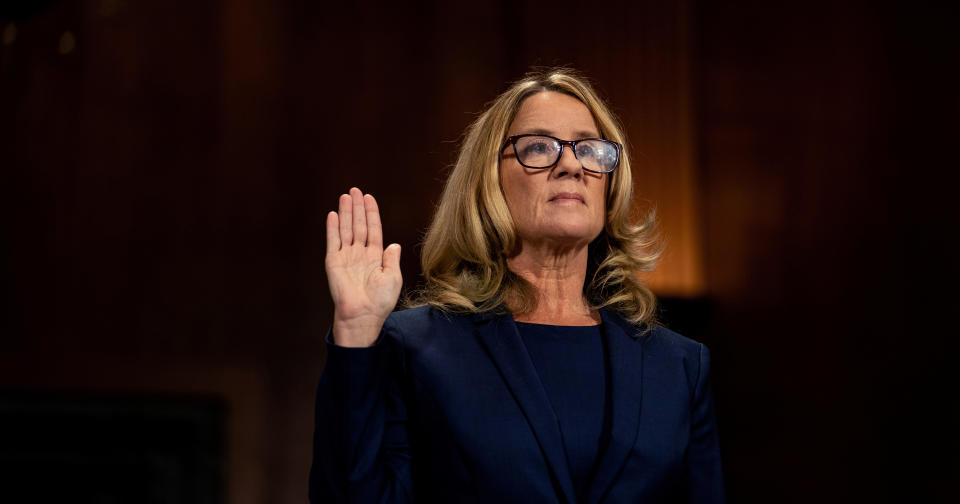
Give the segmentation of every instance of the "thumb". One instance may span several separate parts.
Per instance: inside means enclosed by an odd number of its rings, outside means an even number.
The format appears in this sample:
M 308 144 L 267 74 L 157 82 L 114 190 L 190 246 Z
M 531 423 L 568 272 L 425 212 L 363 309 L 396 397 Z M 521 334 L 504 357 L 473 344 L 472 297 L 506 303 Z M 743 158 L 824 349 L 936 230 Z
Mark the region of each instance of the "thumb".
M 384 250 L 383 255 L 382 266 L 385 271 L 399 270 L 399 262 L 401 254 L 401 245 L 394 243 L 391 244 Z

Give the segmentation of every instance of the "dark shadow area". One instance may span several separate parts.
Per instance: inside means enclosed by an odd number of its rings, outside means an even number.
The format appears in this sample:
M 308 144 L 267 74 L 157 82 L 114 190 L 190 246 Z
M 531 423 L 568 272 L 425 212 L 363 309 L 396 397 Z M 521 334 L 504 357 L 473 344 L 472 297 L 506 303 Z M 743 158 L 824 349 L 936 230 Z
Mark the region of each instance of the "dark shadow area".
M 402 243 L 405 288 L 419 280 L 419 245 L 464 129 L 493 96 L 533 65 L 570 64 L 587 74 L 621 117 L 630 140 L 637 203 L 657 206 L 665 231 L 680 289 L 662 289 L 661 318 L 668 327 L 709 345 L 728 489 L 731 503 L 953 502 L 958 402 L 954 374 L 958 264 L 956 202 L 960 55 L 954 7 L 930 2 L 758 2 L 660 1 L 460 3 L 319 2 L 62 0 L 11 3 L 0 15 L 0 391 L 0 468 L 5 488 L 44 500 L 142 502 L 302 502 L 306 499 L 316 387 L 333 312 L 324 273 L 324 219 L 339 195 L 354 185 L 375 195 L 384 213 L 385 241 Z
M 213 503 L 224 502 L 224 409 L 216 400 L 76 395 L 6 391 L 0 394 L 0 471 L 3 475 L 3 499 L 12 502 L 76 502 Z

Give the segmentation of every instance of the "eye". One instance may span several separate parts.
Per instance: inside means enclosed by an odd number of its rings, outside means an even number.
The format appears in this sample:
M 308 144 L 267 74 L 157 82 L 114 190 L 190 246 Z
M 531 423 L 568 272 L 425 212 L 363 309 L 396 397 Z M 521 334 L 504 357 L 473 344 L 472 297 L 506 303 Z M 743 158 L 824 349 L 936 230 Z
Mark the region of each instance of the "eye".
M 546 154 L 554 150 L 550 142 L 538 139 L 530 142 L 523 146 L 522 150 L 524 155 L 541 155 Z
M 577 145 L 577 158 L 588 158 L 597 157 L 598 153 L 593 146 L 587 143 L 583 143 Z

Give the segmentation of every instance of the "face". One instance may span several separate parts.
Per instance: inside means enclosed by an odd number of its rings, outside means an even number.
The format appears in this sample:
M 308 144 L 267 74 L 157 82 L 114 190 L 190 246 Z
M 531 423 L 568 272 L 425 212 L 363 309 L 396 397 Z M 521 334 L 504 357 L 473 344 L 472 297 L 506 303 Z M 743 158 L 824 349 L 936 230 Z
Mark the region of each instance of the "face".
M 501 154 L 500 180 L 502 189 L 516 227 L 522 245 L 566 247 L 587 244 L 602 232 L 605 215 L 605 188 L 608 175 L 584 170 L 569 146 L 564 146 L 561 157 L 555 165 L 541 169 L 525 168 L 517 159 L 512 146 L 508 146 Z M 569 95 L 547 91 L 528 97 L 522 104 L 506 136 L 525 134 L 545 134 L 564 140 L 600 137 L 592 115 L 583 103 Z

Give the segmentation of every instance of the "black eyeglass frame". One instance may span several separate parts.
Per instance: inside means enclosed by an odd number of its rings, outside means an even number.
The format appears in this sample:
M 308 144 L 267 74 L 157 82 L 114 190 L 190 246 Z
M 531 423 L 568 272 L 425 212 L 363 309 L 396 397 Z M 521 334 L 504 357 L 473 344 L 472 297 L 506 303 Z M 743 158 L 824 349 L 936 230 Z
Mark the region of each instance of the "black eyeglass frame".
M 582 141 L 598 140 L 615 146 L 617 155 L 616 160 L 612 168 L 608 171 L 600 171 L 587 168 L 581 163 L 582 168 L 593 173 L 612 173 L 619 165 L 622 153 L 622 145 L 614 141 L 602 138 L 587 138 L 576 140 L 562 140 L 551 135 L 539 134 L 520 134 L 507 137 L 500 152 L 506 149 L 508 145 L 512 145 L 517 160 L 523 167 L 534 169 L 545 169 L 555 165 L 562 157 L 564 146 L 569 145 L 576 159 L 578 160 L 576 145 Z M 534 136 L 550 138 L 555 141 L 561 146 L 556 160 L 551 165 L 545 166 L 531 166 L 524 163 L 520 158 L 516 145 L 517 141 L 522 138 Z

